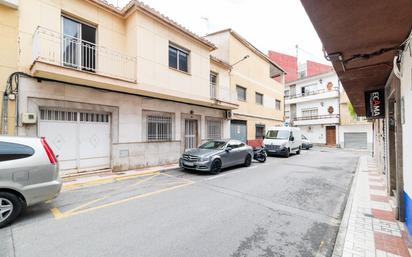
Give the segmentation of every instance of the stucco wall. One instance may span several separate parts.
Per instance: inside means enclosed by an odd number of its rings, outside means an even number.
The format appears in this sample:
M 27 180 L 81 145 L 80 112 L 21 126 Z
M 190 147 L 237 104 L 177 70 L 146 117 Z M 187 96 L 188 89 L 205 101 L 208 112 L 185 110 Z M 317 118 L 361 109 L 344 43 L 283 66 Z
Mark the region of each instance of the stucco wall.
M 14 72 L 17 71 L 18 50 L 18 19 L 19 15 L 18 10 L 2 5 L 0 5 L 0 32 L 1 36 L 0 51 L 0 99 L 3 99 L 3 94 L 5 90 L 8 77 Z M 10 102 L 8 105 L 8 109 L 9 111 L 7 115 L 8 122 L 8 126 L 7 130 L 9 134 L 13 134 L 15 113 L 14 102 Z M 4 112 L 3 111 L 3 103 L 0 103 L 0 113 Z M 1 127 L 0 132 L 2 131 L 3 127 L 3 119 L 1 119 L 0 124 Z M 0 117 L 4 117 L 1 114 Z
M 402 62 L 402 66 L 401 73 L 402 71 L 401 84 L 401 104 L 403 107 L 401 111 L 401 115 L 403 116 L 402 132 L 403 142 L 402 144 L 403 148 L 403 176 L 405 196 L 406 223 L 410 234 L 412 234 L 412 160 L 411 156 L 412 150 L 412 81 L 412 58 L 410 48 L 410 42 L 409 44 L 409 48 L 407 47 L 403 54 Z
M 30 78 L 22 78 L 20 85 L 21 92 L 20 97 L 20 113 L 33 112 L 39 114 L 39 107 L 56 107 L 80 110 L 92 110 L 110 112 L 112 116 L 111 136 L 112 140 L 112 166 L 117 169 L 130 169 L 150 165 L 171 163 L 176 161 L 182 150 L 182 140 L 183 128 L 180 121 L 187 116 L 194 116 L 199 117 L 199 143 L 207 138 L 206 131 L 206 121 L 208 117 L 223 119 L 223 138 L 230 138 L 229 120 L 224 120 L 224 111 L 210 108 L 131 95 L 111 92 L 53 82 L 44 81 L 40 83 Z M 142 113 L 147 110 L 169 112 L 173 113 L 174 118 L 173 141 L 157 143 L 147 142 L 144 131 L 145 125 Z M 28 126 L 20 124 L 18 131 L 18 135 L 37 136 L 37 124 Z M 121 150 L 128 151 L 128 157 L 120 154 Z

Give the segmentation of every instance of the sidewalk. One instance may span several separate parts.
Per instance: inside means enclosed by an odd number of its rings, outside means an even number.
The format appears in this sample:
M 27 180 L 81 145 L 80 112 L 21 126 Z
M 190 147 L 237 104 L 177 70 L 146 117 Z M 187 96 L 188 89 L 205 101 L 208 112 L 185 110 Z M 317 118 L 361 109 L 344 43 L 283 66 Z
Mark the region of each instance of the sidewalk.
M 98 173 L 74 176 L 63 178 L 63 186 L 62 191 L 65 191 L 77 188 L 96 185 L 104 184 L 113 182 L 117 180 L 123 180 L 141 176 L 145 176 L 156 173 L 174 169 L 179 168 L 178 164 L 171 164 L 169 165 L 157 166 L 125 171 L 121 172 L 114 172 Z
M 378 173 L 376 164 L 372 158 L 367 156 L 361 156 L 359 162 L 358 171 L 354 179 L 353 184 L 335 246 L 333 257 L 411 257 L 410 250 L 407 246 L 407 232 L 404 227 L 403 223 L 399 222 L 394 219 L 394 213 L 391 206 L 386 192 L 384 176 Z

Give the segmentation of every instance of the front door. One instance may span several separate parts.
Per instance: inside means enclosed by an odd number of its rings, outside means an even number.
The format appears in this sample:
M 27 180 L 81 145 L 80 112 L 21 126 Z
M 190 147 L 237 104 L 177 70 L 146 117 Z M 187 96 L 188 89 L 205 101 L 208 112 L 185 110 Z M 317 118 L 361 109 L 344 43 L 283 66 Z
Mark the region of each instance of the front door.
M 232 120 L 231 123 L 231 139 L 235 139 L 246 143 L 247 139 L 247 125 L 246 121 L 236 120 Z
M 186 149 L 192 148 L 196 148 L 197 146 L 197 120 L 191 119 L 186 119 L 185 122 L 185 129 L 184 138 L 185 142 L 184 147 Z
M 336 144 L 336 127 L 334 126 L 326 126 L 326 145 L 331 146 L 335 146 Z

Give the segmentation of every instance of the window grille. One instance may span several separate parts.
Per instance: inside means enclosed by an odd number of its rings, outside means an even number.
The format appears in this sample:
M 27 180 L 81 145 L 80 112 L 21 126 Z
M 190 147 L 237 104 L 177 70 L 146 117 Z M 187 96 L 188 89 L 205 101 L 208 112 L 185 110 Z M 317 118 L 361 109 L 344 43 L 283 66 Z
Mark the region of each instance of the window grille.
M 314 109 L 306 109 L 302 110 L 302 116 L 305 117 L 313 117 L 318 116 L 318 109 L 316 108 L 312 108 Z
M 222 121 L 220 120 L 206 120 L 207 126 L 207 138 L 210 139 L 216 139 L 214 140 L 222 139 L 223 135 L 222 134 Z
M 263 139 L 263 138 L 265 134 L 265 125 L 256 125 L 256 131 L 255 138 L 258 139 Z
M 77 112 L 68 111 L 53 109 L 40 109 L 40 120 L 60 121 L 77 121 Z
M 167 114 L 149 114 L 151 115 L 147 115 L 147 140 L 150 141 L 171 141 L 172 139 L 172 119 L 171 115 Z

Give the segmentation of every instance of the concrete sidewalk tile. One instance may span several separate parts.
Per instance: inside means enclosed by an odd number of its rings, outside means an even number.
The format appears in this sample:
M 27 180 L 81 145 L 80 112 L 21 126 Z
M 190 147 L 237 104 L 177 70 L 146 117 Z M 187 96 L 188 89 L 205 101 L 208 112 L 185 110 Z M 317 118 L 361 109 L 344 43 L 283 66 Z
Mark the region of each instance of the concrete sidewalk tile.
M 378 232 L 374 232 L 376 249 L 379 250 L 393 254 L 404 257 L 410 257 L 408 250 L 401 237 L 398 237 Z
M 369 188 L 373 190 L 380 190 L 386 192 L 385 189 L 386 191 L 386 187 L 384 186 L 378 186 L 370 185 Z
M 376 209 L 372 209 L 372 214 L 375 218 L 390 221 L 395 221 L 394 213 L 392 211 L 388 211 Z
M 371 194 L 370 197 L 371 200 L 373 201 L 384 202 L 388 203 L 389 202 L 389 198 L 388 196 L 378 195 Z

